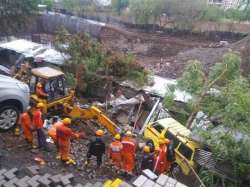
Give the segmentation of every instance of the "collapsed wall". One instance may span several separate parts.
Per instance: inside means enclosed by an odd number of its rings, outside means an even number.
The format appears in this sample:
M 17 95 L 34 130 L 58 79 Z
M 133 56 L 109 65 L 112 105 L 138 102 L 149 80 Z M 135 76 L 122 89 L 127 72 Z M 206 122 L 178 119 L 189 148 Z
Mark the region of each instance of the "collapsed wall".
M 70 32 L 71 33 L 87 32 L 88 33 L 92 36 L 98 38 L 100 34 L 102 28 L 105 27 L 105 23 L 95 21 L 78 17 L 74 16 L 66 15 L 58 13 L 50 12 L 46 14 L 43 14 L 40 18 L 40 28 L 42 32 L 47 33 L 54 33 L 59 31 L 63 29 L 64 28 Z

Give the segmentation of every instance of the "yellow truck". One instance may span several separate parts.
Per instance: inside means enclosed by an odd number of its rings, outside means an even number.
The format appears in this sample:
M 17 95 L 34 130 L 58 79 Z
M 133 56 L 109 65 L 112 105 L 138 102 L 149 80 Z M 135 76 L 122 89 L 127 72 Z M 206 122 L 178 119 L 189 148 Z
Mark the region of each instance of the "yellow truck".
M 166 119 L 161 119 L 155 122 L 151 123 L 145 128 L 144 133 L 144 138 L 145 138 L 153 142 L 155 147 L 159 147 L 159 136 L 163 136 L 167 138 L 172 141 L 174 146 L 175 152 L 175 162 L 174 164 L 175 168 L 173 169 L 180 169 L 183 173 L 185 175 L 189 175 L 191 168 L 192 168 L 196 169 L 197 165 L 194 160 L 195 150 L 201 148 L 201 147 L 198 143 L 194 141 L 189 138 L 191 131 L 181 124 L 174 119 L 172 118 L 164 118 Z
M 31 94 L 31 100 L 35 103 L 43 103 L 45 107 L 44 108 L 45 113 L 49 112 L 53 113 L 59 111 L 63 111 L 65 115 L 74 119 L 94 119 L 97 121 L 113 135 L 114 135 L 120 131 L 119 127 L 113 122 L 111 120 L 107 115 L 98 108 L 94 106 L 82 105 L 75 103 L 75 91 L 71 89 L 66 88 L 65 82 L 65 78 L 64 73 L 59 70 L 49 67 L 41 67 L 32 69 L 31 74 L 32 74 L 29 83 Z M 39 97 L 36 93 L 36 86 L 38 82 L 42 83 L 44 91 L 47 93 L 47 97 L 43 98 Z

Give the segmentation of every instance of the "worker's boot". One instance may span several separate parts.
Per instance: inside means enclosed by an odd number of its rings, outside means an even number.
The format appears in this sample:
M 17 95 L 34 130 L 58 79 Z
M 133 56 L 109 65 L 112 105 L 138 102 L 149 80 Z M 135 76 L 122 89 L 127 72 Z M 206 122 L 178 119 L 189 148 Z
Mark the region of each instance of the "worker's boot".
M 57 160 L 60 160 L 61 159 L 61 155 L 59 154 L 57 154 L 56 157 Z
M 38 147 L 38 146 L 32 143 L 31 144 L 32 149 L 37 149 Z
M 86 167 L 89 163 L 89 161 L 87 159 L 84 164 L 85 164 Z
M 14 132 L 15 136 L 20 136 L 20 129 L 19 128 L 15 128 Z
M 76 165 L 76 161 L 72 159 L 70 159 L 67 161 L 66 162 L 67 165 L 72 165 L 70 164 L 75 165 Z

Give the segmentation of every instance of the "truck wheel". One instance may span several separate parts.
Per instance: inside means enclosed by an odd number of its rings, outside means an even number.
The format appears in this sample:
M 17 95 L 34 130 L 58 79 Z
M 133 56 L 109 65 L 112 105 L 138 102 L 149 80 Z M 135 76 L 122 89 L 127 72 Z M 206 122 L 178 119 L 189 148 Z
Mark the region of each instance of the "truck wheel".
M 6 131 L 13 128 L 16 124 L 19 118 L 20 111 L 19 113 L 19 111 L 15 106 L 11 105 L 6 105 L 8 106 L 4 106 L 0 107 L 0 131 Z
M 180 166 L 176 163 L 174 163 L 171 167 L 170 171 L 173 177 L 176 178 L 178 177 L 176 176 L 178 176 L 183 173 L 182 172 L 182 171 Z

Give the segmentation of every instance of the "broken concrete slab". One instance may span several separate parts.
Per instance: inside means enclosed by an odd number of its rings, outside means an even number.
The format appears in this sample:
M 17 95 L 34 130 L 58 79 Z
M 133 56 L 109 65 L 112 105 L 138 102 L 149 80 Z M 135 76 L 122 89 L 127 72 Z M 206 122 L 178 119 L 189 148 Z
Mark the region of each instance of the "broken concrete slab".
M 79 183 L 74 186 L 75 187 L 84 187 L 84 185 Z
M 2 175 L 4 176 L 9 180 L 17 176 L 15 175 L 18 170 L 17 168 L 13 168 L 9 170 Z
M 13 178 L 7 182 L 2 185 L 4 187 L 16 187 L 15 184 L 15 182 L 19 181 L 17 180 L 19 179 L 15 177 Z
M 161 174 L 156 181 L 156 183 L 157 183 L 162 186 L 163 186 L 167 183 L 168 179 L 168 176 L 167 176 L 163 174 Z
M 85 187 L 92 187 L 93 184 L 89 183 L 88 183 L 83 186 Z
M 0 171 L 0 175 L 4 174 L 4 173 L 8 171 L 5 169 L 1 169 Z
M 175 186 L 176 187 L 187 187 L 187 186 L 181 183 L 177 182 Z
M 103 186 L 101 182 L 96 182 L 96 183 L 91 186 L 93 187 L 102 187 Z
M 60 174 L 56 174 L 58 175 L 55 175 L 48 178 L 51 179 L 54 185 L 55 185 L 61 182 L 61 179 L 62 175 Z
M 40 175 L 36 175 L 34 176 L 29 180 L 26 182 L 32 187 L 38 187 L 40 184 L 37 180 L 42 177 Z
M 167 183 L 171 184 L 175 184 L 174 185 L 178 182 L 176 180 L 170 177 L 168 177 L 168 179 Z
M 26 182 L 31 179 L 30 178 L 29 176 L 26 176 L 20 179 L 16 182 L 14 183 L 19 187 L 27 187 L 30 185 Z
M 46 174 L 42 176 L 42 177 L 37 180 L 39 182 L 40 182 L 41 185 L 48 186 L 53 182 L 50 180 L 49 179 L 51 175 L 51 174 L 46 173 Z
M 152 180 L 158 179 L 157 178 L 158 176 L 150 170 L 148 169 L 143 170 L 142 172 L 144 175 Z
M 154 186 L 155 182 L 149 179 L 148 180 L 147 179 L 143 185 L 143 187 L 150 187 Z
M 36 175 L 39 174 L 40 167 L 36 165 L 32 165 L 34 166 L 27 167 L 28 172 L 32 175 Z
M 74 177 L 75 176 L 71 173 L 63 176 L 60 176 L 60 179 L 63 184 L 63 185 L 67 185 L 71 183 L 71 181 Z
M 138 187 L 142 187 L 144 183 L 148 180 L 148 178 L 142 175 L 140 175 L 133 183 L 134 186 Z
M 133 186 L 123 181 L 120 185 L 119 187 L 131 187 Z
M 155 187 L 162 187 L 162 186 L 156 183 L 152 186 Z

